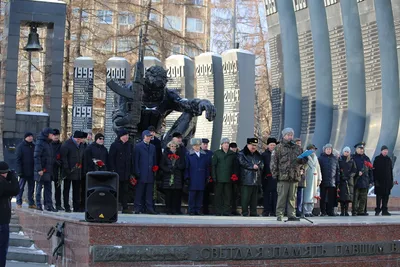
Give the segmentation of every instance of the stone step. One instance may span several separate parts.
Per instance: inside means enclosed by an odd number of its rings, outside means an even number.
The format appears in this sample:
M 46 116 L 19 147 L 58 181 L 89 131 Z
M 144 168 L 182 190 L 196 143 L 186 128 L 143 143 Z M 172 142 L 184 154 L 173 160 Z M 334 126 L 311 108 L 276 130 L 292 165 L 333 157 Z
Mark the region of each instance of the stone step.
M 26 236 L 20 235 L 17 233 L 10 233 L 10 237 L 9 246 L 22 247 L 31 247 L 33 243 L 33 241 L 29 238 Z
M 19 224 L 19 218 L 15 215 L 14 214 L 11 218 L 11 219 L 10 223 L 13 224 Z
M 29 262 L 11 261 L 6 261 L 6 266 L 9 267 L 47 267 L 51 266 L 45 263 L 35 263 Z
M 7 260 L 12 261 L 26 262 L 33 263 L 47 263 L 47 256 L 43 251 L 35 249 L 34 246 L 30 247 L 31 248 L 22 247 L 18 247 L 10 246 L 8 250 L 7 256 Z
M 22 230 L 21 226 L 18 224 L 10 224 L 10 232 L 18 232 Z

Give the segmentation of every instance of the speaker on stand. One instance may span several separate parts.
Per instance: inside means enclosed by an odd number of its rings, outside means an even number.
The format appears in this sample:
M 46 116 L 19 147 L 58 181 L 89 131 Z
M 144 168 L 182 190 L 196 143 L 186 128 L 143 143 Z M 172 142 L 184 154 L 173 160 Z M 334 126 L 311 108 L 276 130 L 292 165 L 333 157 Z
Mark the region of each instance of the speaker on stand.
M 108 223 L 117 222 L 118 218 L 118 205 L 119 177 L 117 173 L 104 171 L 96 171 L 92 172 L 88 172 L 86 176 L 86 194 L 85 215 L 85 219 L 87 222 Z

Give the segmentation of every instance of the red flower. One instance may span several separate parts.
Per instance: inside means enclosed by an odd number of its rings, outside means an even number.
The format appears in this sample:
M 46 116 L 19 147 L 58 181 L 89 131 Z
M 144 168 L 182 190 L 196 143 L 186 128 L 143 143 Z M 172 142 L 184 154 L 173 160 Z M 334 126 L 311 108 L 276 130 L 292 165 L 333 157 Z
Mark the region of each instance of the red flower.
M 209 183 L 213 183 L 213 181 L 212 177 L 209 177 Z
M 155 172 L 157 172 L 159 169 L 160 168 L 156 165 L 152 167 L 152 171 Z
M 103 167 L 105 164 L 103 161 L 99 160 L 98 161 L 97 159 L 96 164 L 98 167 Z
M 57 154 L 56 156 L 56 160 L 60 160 L 61 157 L 60 154 Z
M 397 180 L 395 180 L 394 183 L 396 185 L 398 185 L 399 184 Z
M 230 179 L 234 182 L 235 182 L 239 180 L 236 174 L 233 174 Z
M 178 160 L 180 158 L 179 155 L 173 154 L 169 154 L 168 157 L 170 160 Z
M 337 189 L 338 194 L 340 191 L 340 189 Z
M 80 163 L 76 163 L 75 167 L 79 169 L 83 168 L 82 167 L 82 164 Z
M 43 171 L 45 173 L 47 171 L 46 168 L 43 168 L 42 172 Z
M 132 177 L 131 177 L 129 181 L 132 186 L 136 186 L 137 182 L 136 178 Z
M 267 174 L 266 177 L 272 177 L 272 174 Z
M 364 161 L 364 164 L 367 168 L 372 169 L 373 169 L 373 167 L 372 163 L 368 161 Z
M 319 196 L 314 196 L 315 199 L 320 200 L 322 198 Z

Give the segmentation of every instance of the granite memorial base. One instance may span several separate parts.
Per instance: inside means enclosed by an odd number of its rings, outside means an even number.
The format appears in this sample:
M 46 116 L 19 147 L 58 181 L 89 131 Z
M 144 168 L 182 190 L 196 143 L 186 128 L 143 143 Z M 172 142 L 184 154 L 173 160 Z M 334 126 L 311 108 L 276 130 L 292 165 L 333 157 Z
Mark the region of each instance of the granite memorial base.
M 24 208 L 16 210 L 23 232 L 32 238 L 37 246 L 49 255 L 49 263 L 58 266 L 77 266 L 81 267 L 92 266 L 100 267 L 107 266 L 248 266 L 358 266 L 400 266 L 400 212 L 394 212 L 392 217 L 373 216 L 363 217 L 315 217 L 312 224 L 304 220 L 297 222 L 278 222 L 274 217 L 226 217 L 204 216 L 130 215 L 121 214 L 117 223 L 110 224 L 90 223 L 84 222 L 84 213 L 49 213 Z M 49 229 L 60 222 L 65 222 L 65 244 L 62 257 L 56 258 L 51 255 L 57 244 L 56 240 L 46 238 Z

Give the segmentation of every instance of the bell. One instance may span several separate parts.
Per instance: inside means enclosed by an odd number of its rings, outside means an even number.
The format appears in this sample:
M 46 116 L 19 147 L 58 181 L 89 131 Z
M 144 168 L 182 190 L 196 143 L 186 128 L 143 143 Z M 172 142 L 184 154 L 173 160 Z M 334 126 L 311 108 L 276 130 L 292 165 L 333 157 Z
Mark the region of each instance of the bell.
M 28 36 L 28 42 L 26 46 L 24 48 L 25 51 L 31 52 L 42 51 L 43 49 L 40 44 L 39 40 L 39 36 L 37 32 L 37 27 L 35 26 L 30 26 L 30 32 Z

